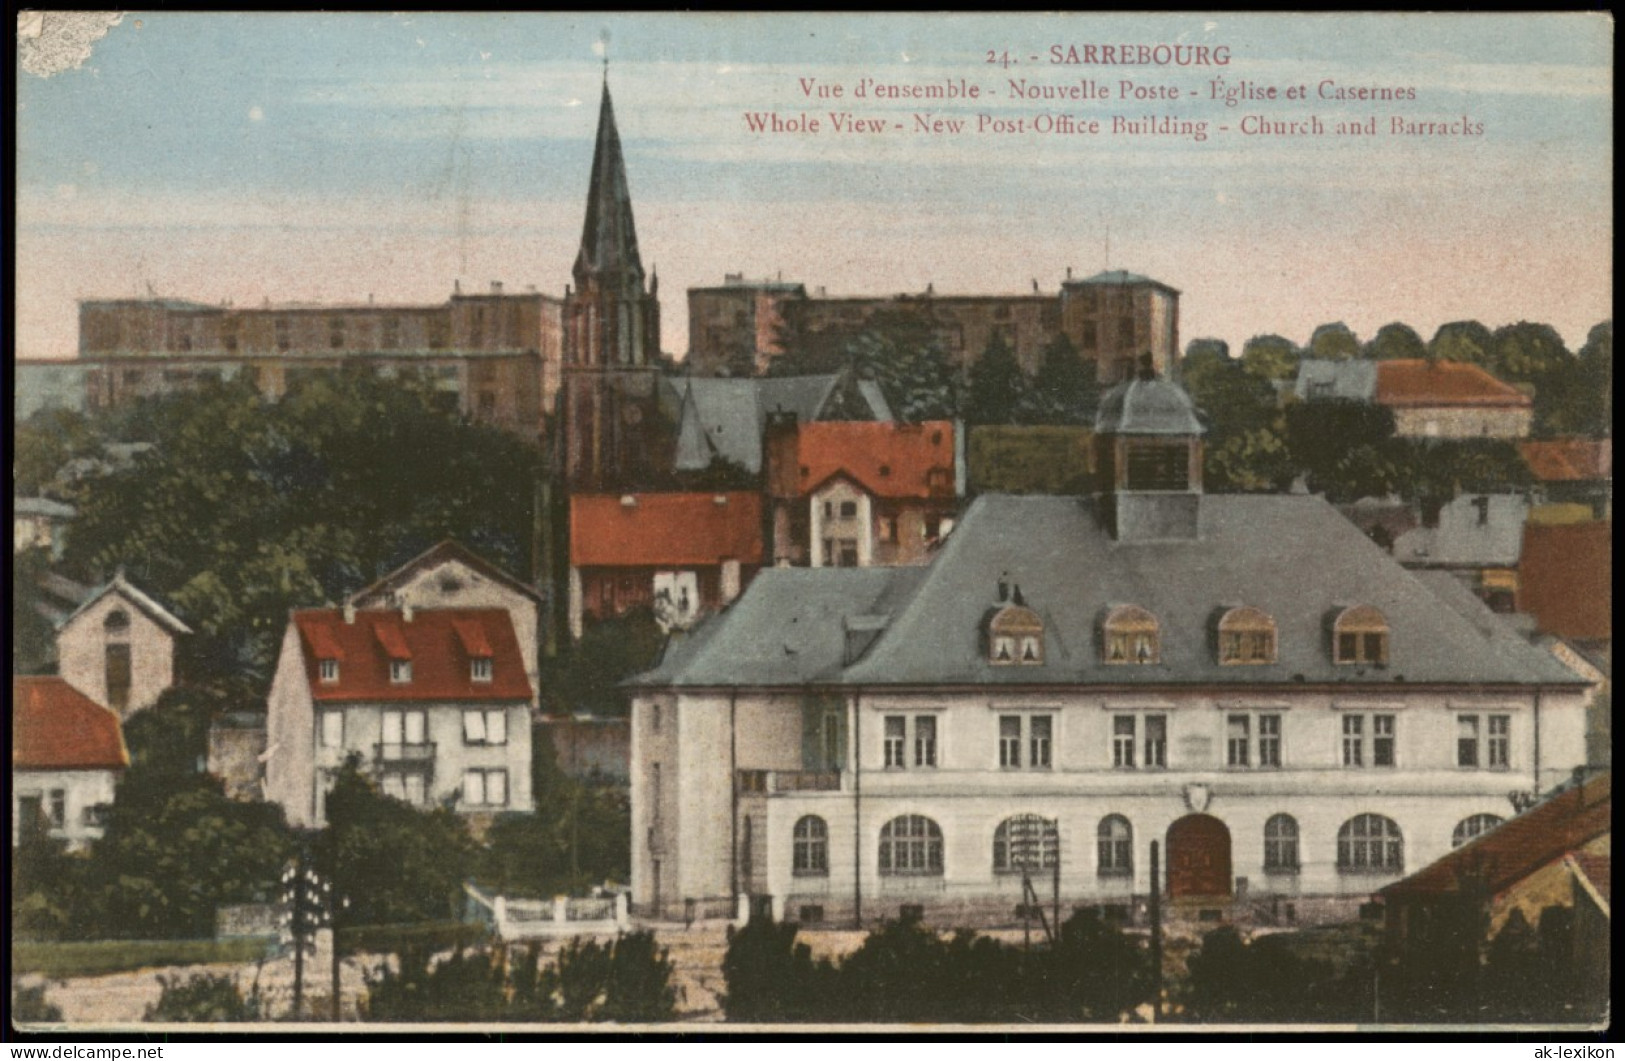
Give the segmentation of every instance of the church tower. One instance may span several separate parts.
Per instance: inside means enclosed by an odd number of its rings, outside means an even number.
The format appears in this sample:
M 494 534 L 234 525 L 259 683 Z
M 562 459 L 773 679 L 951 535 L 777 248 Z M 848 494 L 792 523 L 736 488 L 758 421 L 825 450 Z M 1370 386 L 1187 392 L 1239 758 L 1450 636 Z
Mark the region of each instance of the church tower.
M 656 388 L 659 348 L 658 278 L 647 281 L 639 253 L 626 170 L 606 77 L 604 84 L 581 242 L 564 302 L 563 387 L 559 449 L 564 479 L 574 490 L 601 491 L 632 487 L 649 474 L 656 445 Z

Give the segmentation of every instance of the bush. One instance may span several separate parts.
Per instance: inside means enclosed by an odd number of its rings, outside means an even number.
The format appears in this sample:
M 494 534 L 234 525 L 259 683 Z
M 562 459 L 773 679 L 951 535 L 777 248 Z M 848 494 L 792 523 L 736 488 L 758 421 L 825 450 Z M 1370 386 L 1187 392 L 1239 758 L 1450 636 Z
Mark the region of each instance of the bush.
M 809 946 L 796 943 L 797 927 L 794 923 L 778 923 L 759 918 L 740 930 L 728 929 L 728 946 L 722 966 L 727 991 L 722 1001 L 729 1022 L 795 1022 L 839 1019 L 835 967 L 828 961 L 813 962 Z
M 178 974 L 171 977 L 159 975 L 162 992 L 158 1003 L 146 1008 L 143 1019 L 148 1022 L 207 1023 L 258 1021 L 262 1015 L 262 1000 L 257 980 L 246 999 L 233 977 L 205 973 L 195 973 L 185 980 Z
M 42 1023 L 54 1023 L 62 1021 L 62 1013 L 60 1008 L 47 1002 L 45 995 L 46 987 L 42 984 L 26 987 L 16 985 L 14 980 L 11 1011 L 12 1020 L 19 1024 Z
M 608 944 L 574 939 L 559 955 L 554 965 L 542 967 L 539 947 L 533 943 L 513 961 L 504 947 L 457 952 L 429 968 L 428 951 L 418 946 L 400 952 L 397 970 L 384 969 L 377 978 L 368 977 L 369 998 L 364 1010 L 366 1020 L 395 1022 L 474 1021 L 515 1021 L 652 1023 L 673 1018 L 676 992 L 670 983 L 672 964 L 649 932 L 625 935 Z

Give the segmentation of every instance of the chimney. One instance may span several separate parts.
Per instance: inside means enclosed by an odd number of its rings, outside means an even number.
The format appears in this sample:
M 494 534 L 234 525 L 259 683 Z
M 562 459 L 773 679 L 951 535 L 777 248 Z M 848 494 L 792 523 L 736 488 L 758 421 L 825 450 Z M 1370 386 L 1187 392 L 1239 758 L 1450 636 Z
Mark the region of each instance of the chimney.
M 1014 604 L 1018 606 L 1025 607 L 1025 601 L 1018 583 L 1012 586 L 1012 594 L 1011 599 Z
M 1072 267 L 1067 265 L 1066 270 L 1066 280 L 1071 282 L 1072 276 Z
M 997 599 L 998 603 L 1004 603 L 1008 600 L 1010 592 L 1010 585 L 1007 579 L 1007 573 L 1002 573 L 997 584 Z
M 344 620 L 347 625 L 353 625 L 355 621 L 356 611 L 354 604 L 347 601 L 343 607 L 343 616 Z
M 403 599 L 401 603 L 401 614 L 404 622 L 409 623 L 413 621 L 414 610 L 410 600 Z
M 460 279 L 454 279 L 454 297 L 461 295 Z
M 499 296 L 503 294 L 503 282 L 494 280 L 490 284 L 490 293 L 493 295 Z
M 637 500 L 634 495 L 628 494 L 621 497 L 620 502 L 623 508 L 634 508 L 637 504 Z

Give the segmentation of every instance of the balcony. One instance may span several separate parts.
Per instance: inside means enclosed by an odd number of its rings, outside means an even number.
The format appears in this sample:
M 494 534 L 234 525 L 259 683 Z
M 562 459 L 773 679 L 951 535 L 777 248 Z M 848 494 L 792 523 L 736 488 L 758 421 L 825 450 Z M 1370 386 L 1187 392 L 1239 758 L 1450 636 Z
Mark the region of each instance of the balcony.
M 420 743 L 380 743 L 375 745 L 375 757 L 374 764 L 381 769 L 408 770 L 416 769 L 425 770 L 431 769 L 435 759 L 436 745 L 433 741 Z
M 823 791 L 837 792 L 842 790 L 842 772 L 838 770 L 818 771 L 799 770 L 795 771 L 739 770 L 737 774 L 737 789 L 740 794 L 772 794 Z

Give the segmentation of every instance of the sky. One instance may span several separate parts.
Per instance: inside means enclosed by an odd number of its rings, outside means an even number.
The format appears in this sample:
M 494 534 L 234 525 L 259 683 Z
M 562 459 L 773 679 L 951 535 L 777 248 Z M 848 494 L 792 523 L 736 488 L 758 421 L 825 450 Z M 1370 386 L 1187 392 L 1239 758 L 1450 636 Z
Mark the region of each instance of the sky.
M 1395 319 L 1427 336 L 1448 320 L 1551 322 L 1573 349 L 1612 311 L 1612 21 L 1597 15 L 1081 16 L 210 14 L 127 13 L 73 70 L 17 77 L 16 356 L 72 357 L 78 299 L 158 295 L 210 302 L 431 302 L 494 282 L 563 295 L 580 233 L 605 52 L 644 262 L 660 275 L 665 351 L 687 350 L 686 288 L 721 284 L 725 273 L 800 281 L 834 295 L 1021 293 L 1107 268 L 1139 271 L 1181 290 L 1180 341 L 1277 333 L 1303 343 L 1318 324 L 1343 320 L 1364 339 Z M 1224 66 L 1051 64 L 1051 47 L 1181 44 L 1228 50 Z M 861 78 L 889 84 L 977 86 L 978 101 L 853 99 Z M 1012 80 L 1064 90 L 1089 82 L 1111 98 L 1037 101 L 1012 99 Z M 753 133 L 746 113 L 818 117 L 819 133 Z M 1113 118 L 1205 124 L 1205 137 L 1110 131 Z M 1103 124 L 1096 136 L 1036 132 L 1036 119 L 1056 115 Z M 1336 89 L 1409 89 L 1415 99 L 1339 101 L 1320 96 Z M 1213 79 L 1278 93 L 1228 106 L 1213 97 Z M 830 111 L 886 120 L 880 134 L 834 132 Z M 1324 127 L 1304 136 L 1243 134 L 1247 119 Z M 959 134 L 917 131 L 915 114 L 968 122 Z M 1334 131 L 1351 119 L 1376 121 L 1376 134 Z M 974 131 L 985 122 L 1025 122 L 1022 132 Z M 841 85 L 842 99 L 812 98 L 807 86 Z M 1131 92 L 1176 91 L 1177 99 L 1120 98 Z M 1415 134 L 1415 123 L 1437 123 L 1447 132 Z

